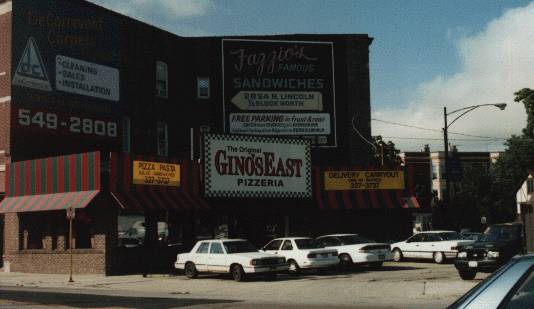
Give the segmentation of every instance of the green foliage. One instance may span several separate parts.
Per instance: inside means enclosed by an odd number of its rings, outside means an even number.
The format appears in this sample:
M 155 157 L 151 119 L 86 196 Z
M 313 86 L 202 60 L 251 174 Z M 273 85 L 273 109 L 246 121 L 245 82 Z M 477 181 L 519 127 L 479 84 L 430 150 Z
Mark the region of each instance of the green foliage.
M 380 167 L 392 169 L 400 167 L 402 160 L 399 155 L 401 151 L 395 148 L 395 144 L 391 141 L 386 142 L 382 140 L 382 136 L 378 135 L 379 136 L 373 136 L 371 140 L 376 150 L 373 154 L 374 160 L 373 164 L 378 167 Z
M 516 102 L 522 102 L 525 108 L 527 115 L 527 126 L 523 130 L 523 136 L 530 138 L 534 138 L 534 91 L 528 88 L 524 88 L 514 93 L 515 97 L 514 100 Z

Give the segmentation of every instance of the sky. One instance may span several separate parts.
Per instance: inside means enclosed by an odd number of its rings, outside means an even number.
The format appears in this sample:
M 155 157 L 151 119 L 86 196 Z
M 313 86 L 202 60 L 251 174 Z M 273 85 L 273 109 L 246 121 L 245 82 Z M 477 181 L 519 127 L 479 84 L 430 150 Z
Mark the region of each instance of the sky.
M 505 139 L 514 134 L 519 134 L 527 121 L 523 105 L 514 101 L 514 92 L 525 87 L 534 89 L 534 1 L 512 0 L 258 0 L 92 0 L 92 2 L 182 36 L 262 35 L 299 33 L 366 34 L 374 38 L 370 51 L 370 65 L 372 134 L 394 142 L 401 151 L 419 151 L 427 143 L 432 151 L 443 150 L 443 109 L 452 112 L 463 107 L 482 104 L 507 103 L 506 109 L 502 111 L 492 106 L 480 107 L 465 115 L 449 126 L 450 143 L 457 146 L 460 151 L 503 151 Z M 450 121 L 460 113 L 449 114 Z

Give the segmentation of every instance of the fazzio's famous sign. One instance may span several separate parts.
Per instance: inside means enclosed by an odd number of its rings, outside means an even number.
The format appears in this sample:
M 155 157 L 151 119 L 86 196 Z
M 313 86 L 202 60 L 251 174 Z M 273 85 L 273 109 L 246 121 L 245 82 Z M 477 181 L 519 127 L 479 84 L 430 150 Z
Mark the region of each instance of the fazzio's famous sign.
M 204 139 L 204 187 L 206 197 L 221 197 L 225 198 L 238 197 L 296 198 L 311 198 L 311 173 L 310 142 L 305 140 L 214 134 L 205 134 Z
M 308 138 L 319 147 L 333 147 L 337 146 L 335 119 L 335 92 L 333 68 L 333 42 L 280 41 L 264 40 L 222 39 L 223 57 L 223 103 L 225 132 L 235 134 L 263 135 L 268 136 L 279 135 Z

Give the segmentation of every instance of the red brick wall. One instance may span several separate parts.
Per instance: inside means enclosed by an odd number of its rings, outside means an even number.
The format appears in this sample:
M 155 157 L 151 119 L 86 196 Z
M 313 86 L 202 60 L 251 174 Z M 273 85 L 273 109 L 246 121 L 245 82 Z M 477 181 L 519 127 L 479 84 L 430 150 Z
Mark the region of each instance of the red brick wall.
M 0 98 L 5 97 L 10 95 L 10 82 L 11 50 L 11 12 L 4 12 L 11 4 L 10 2 L 2 3 L 0 0 L 0 69 Z M 5 75 L 2 73 L 5 72 Z
M 69 274 L 70 255 L 64 243 L 68 240 L 68 228 L 58 231 L 57 248 L 52 249 L 52 231 L 44 230 L 45 235 L 43 239 L 43 249 L 35 250 L 21 250 L 24 239 L 24 233 L 20 227 L 20 215 L 16 213 L 7 213 L 5 219 L 4 232 L 5 236 L 4 247 L 4 266 L 12 272 Z M 115 246 L 116 233 L 116 206 L 106 199 L 98 198 L 89 206 L 95 223 L 92 249 L 73 249 L 73 274 L 108 274 L 112 272 L 109 254 L 105 254 L 111 247 Z M 44 211 L 39 213 L 43 221 L 66 220 L 64 211 Z
M 0 83 L 0 165 L 5 164 L 8 160 L 7 155 L 9 155 L 10 145 L 10 101 L 6 101 L 11 94 L 10 80 L 11 72 L 11 12 L 4 12 L 11 6 L 11 2 L 0 1 Z M 4 172 L 0 170 L 0 196 L 4 191 Z

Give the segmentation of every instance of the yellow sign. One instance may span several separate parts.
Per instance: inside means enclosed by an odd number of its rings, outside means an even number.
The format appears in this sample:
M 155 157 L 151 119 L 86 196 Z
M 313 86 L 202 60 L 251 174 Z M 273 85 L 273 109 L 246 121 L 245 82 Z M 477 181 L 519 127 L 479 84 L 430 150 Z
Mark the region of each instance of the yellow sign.
M 324 180 L 325 190 L 365 190 L 388 189 L 404 189 L 404 175 L 402 171 L 326 171 L 324 175 Z
M 174 164 L 158 162 L 138 161 L 133 161 L 133 183 L 136 184 L 150 185 L 173 186 L 180 186 L 180 164 Z

